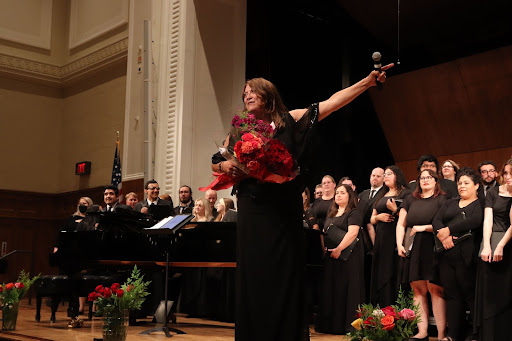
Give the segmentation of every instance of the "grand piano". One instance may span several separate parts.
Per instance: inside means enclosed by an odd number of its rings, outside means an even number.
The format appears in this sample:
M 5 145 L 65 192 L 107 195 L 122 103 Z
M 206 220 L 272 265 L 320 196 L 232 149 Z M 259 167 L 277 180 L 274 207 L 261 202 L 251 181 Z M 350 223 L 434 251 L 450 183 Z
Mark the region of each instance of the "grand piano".
M 201 276 L 199 283 L 195 284 L 198 275 L 217 270 L 196 270 L 192 268 L 232 268 L 229 287 L 234 291 L 236 223 L 189 223 L 178 229 L 157 231 L 147 229 L 158 223 L 149 216 L 131 211 L 119 211 L 117 212 L 98 212 L 99 224 L 98 229 L 91 231 L 63 231 L 59 233 L 58 251 L 50 256 L 50 264 L 59 267 L 62 274 L 75 274 L 80 271 L 98 275 L 115 275 L 122 282 L 133 266 L 137 265 L 142 271 L 146 278 L 152 281 L 151 294 L 147 300 L 145 314 L 151 316 L 164 296 L 164 274 L 167 252 L 169 257 L 170 275 L 173 279 L 169 283 L 169 299 L 176 302 L 183 282 L 188 287 L 184 290 L 185 302 L 193 302 L 196 295 L 188 289 L 192 286 L 204 286 L 208 278 Z M 203 313 L 203 317 L 217 318 L 223 320 L 232 320 L 234 307 L 228 317 L 219 317 Z M 198 290 L 204 293 L 204 287 Z M 212 292 L 214 296 L 223 296 Z
M 163 270 L 166 264 L 166 252 L 169 253 L 170 276 L 181 279 L 170 281 L 170 300 L 176 300 L 180 287 L 185 288 L 182 292 L 181 311 L 197 317 L 204 317 L 231 322 L 234 318 L 234 286 L 236 262 L 236 223 L 213 222 L 195 223 L 191 222 L 180 228 L 166 233 L 156 233 L 147 229 L 157 222 L 146 215 L 128 211 L 122 212 L 98 212 L 100 224 L 98 229 L 91 231 L 60 232 L 59 250 L 51 256 L 51 262 L 67 272 L 71 269 L 87 269 L 96 273 L 127 271 L 136 264 L 155 282 L 163 283 Z M 322 254 L 318 231 L 305 230 L 308 264 L 320 265 Z M 150 316 L 163 296 L 163 284 L 153 286 L 153 298 L 147 310 Z

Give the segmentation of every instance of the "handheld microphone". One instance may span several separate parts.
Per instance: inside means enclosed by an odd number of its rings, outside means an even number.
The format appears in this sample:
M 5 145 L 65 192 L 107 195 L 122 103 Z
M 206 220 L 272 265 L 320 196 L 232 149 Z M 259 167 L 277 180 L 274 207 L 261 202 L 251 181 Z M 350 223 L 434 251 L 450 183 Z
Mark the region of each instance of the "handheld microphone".
M 372 58 L 374 62 L 374 70 L 379 71 L 380 73 L 382 65 L 381 64 L 381 53 L 379 52 L 375 52 L 372 54 Z M 382 87 L 382 83 L 380 81 L 376 80 L 377 85 L 378 87 Z M 377 77 L 376 78 L 377 80 Z

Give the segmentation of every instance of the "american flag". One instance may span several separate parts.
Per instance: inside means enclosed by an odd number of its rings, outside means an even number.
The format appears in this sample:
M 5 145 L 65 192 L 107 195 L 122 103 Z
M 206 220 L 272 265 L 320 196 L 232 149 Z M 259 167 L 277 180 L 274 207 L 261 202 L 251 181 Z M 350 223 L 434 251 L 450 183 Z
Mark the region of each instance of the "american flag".
M 121 165 L 119 152 L 118 152 L 120 148 L 120 144 L 119 139 L 117 139 L 112 172 L 111 183 L 112 185 L 117 187 L 119 190 L 119 202 L 121 202 L 123 198 L 122 191 L 122 184 Z

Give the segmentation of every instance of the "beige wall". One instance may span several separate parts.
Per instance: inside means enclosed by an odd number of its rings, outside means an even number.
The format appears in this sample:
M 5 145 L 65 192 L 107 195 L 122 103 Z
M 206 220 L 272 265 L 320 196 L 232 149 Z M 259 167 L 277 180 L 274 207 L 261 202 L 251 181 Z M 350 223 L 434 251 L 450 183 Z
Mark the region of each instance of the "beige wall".
M 6 0 L 0 0 L 1 11 L 0 18 L 0 133 L 1 138 L 0 189 L 56 193 L 107 185 L 110 181 L 117 130 L 123 138 L 126 84 L 126 48 L 122 43 L 128 36 L 128 16 L 129 0 L 102 1 L 98 0 L 81 1 L 71 0 L 39 0 L 14 2 Z M 75 164 L 81 161 L 92 161 L 91 175 L 79 177 L 74 174 Z M 41 25 L 51 23 L 51 29 L 44 33 Z M 75 40 L 70 42 L 70 27 L 74 30 Z M 49 37 L 50 44 L 45 48 L 43 42 Z M 97 11 L 106 15 L 93 15 Z
M 55 193 L 58 187 L 60 158 L 60 147 L 62 139 L 62 129 L 63 103 L 61 99 L 49 96 L 41 90 L 43 94 L 29 93 L 20 90 L 21 88 L 34 90 L 31 84 L 0 78 L 0 133 L 1 141 L 0 154 L 2 158 L 0 162 L 0 189 L 20 190 Z
M 126 80 L 126 76 L 121 76 L 87 90 L 68 97 L 64 99 L 64 112 L 62 122 L 62 145 L 59 149 L 61 153 L 59 185 L 56 192 L 64 192 L 106 185 L 110 184 L 115 149 L 116 131 L 120 132 L 120 140 L 123 141 L 124 113 L 124 107 Z M 91 176 L 78 176 L 74 174 L 75 164 L 81 161 L 92 161 Z

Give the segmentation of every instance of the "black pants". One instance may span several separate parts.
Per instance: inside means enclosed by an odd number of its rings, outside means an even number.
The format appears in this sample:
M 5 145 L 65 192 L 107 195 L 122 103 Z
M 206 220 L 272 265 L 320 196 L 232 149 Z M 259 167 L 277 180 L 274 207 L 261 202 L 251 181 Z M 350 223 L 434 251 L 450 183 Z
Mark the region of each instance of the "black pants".
M 466 311 L 469 310 L 472 316 L 474 309 L 476 273 L 473 264 L 466 264 L 459 249 L 456 247 L 444 252 L 440 258 L 439 269 L 441 282 L 444 289 L 444 294 L 446 302 L 446 312 L 448 327 L 448 335 L 454 340 L 464 340 L 467 328 L 466 317 Z

